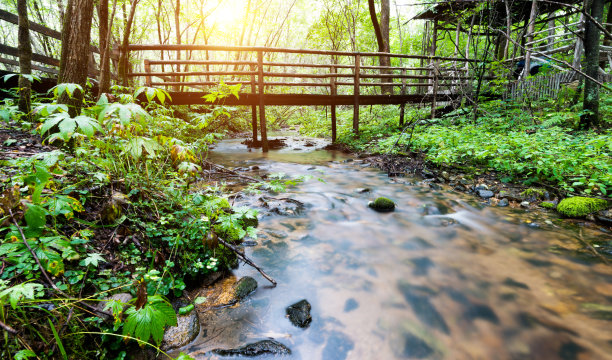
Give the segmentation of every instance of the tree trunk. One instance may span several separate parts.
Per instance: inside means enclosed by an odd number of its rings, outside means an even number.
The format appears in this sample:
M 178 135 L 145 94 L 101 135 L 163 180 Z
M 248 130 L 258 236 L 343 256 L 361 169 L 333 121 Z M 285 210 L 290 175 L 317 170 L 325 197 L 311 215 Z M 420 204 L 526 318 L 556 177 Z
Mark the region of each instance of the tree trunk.
M 585 73 L 594 79 L 598 79 L 600 43 L 600 29 L 588 18 L 585 23 L 585 39 L 584 43 L 585 53 Z M 581 116 L 580 123 L 580 128 L 585 130 L 598 125 L 599 115 L 599 86 L 594 82 L 585 78 L 585 83 L 583 109 L 587 112 Z M 605 0 L 593 0 L 590 9 L 585 9 L 597 22 L 602 23 L 604 4 Z
M 389 38 L 390 20 L 390 7 L 389 0 L 381 0 L 381 20 L 379 24 L 375 7 L 374 0 L 368 0 L 369 12 L 376 36 L 379 52 L 390 52 Z M 379 62 L 380 66 L 385 66 L 389 67 L 391 64 L 389 56 L 379 56 Z M 381 86 L 382 93 L 393 94 L 393 86 Z M 392 82 L 392 78 L 381 79 L 383 83 L 388 83 Z M 381 74 L 389 74 L 389 70 L 382 69 Z
M 535 26 L 535 21 L 537 16 L 538 8 L 537 0 L 532 0 L 531 11 L 528 26 L 526 42 L 528 43 L 533 41 L 533 34 Z M 524 68 L 523 77 L 526 78 L 530 75 L 531 61 L 531 49 L 535 47 L 533 44 L 529 45 L 529 50 L 526 51 Z
M 107 36 L 109 29 L 109 13 L 108 0 L 99 0 L 98 9 L 99 29 L 100 63 L 99 85 L 98 98 L 104 93 L 108 92 L 110 88 L 110 62 L 108 57 L 109 47 L 109 42 Z
M 93 0 L 70 0 L 67 6 L 62 31 L 62 47 L 60 63 L 60 69 L 58 77 L 58 83 L 75 83 L 80 85 L 84 90 L 86 85 L 88 68 L 87 67 L 90 49 L 90 40 L 91 26 L 93 14 Z M 69 106 L 69 113 L 72 117 L 79 115 L 84 94 L 80 91 L 75 91 L 71 99 L 66 93 L 60 97 L 58 102 Z
M 120 58 L 118 66 L 119 66 L 118 72 L 122 80 L 123 86 L 128 86 L 128 80 L 127 76 L 128 68 L 128 56 L 127 47 L 129 44 L 129 38 L 131 33 L 131 29 L 137 5 L 140 0 L 133 0 L 130 8 L 130 12 L 125 24 L 121 49 L 122 49 Z
M 17 0 L 18 20 L 18 44 L 19 60 L 20 74 L 18 86 L 19 86 L 19 98 L 18 109 L 22 112 L 30 119 L 31 91 L 31 83 L 26 77 L 22 76 L 31 74 L 31 64 L 32 52 L 30 40 L 28 15 L 27 4 L 27 0 Z

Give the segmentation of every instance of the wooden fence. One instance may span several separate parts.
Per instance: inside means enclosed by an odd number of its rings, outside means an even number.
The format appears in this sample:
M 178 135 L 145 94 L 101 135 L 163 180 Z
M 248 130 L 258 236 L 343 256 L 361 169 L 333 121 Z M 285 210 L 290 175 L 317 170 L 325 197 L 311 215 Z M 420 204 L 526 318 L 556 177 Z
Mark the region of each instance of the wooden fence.
M 542 75 L 531 78 L 520 80 L 510 83 L 508 88 L 503 97 L 506 99 L 523 99 L 528 98 L 533 101 L 545 98 L 556 98 L 564 85 L 576 80 L 581 76 L 572 71 L 565 71 L 547 75 Z M 598 81 L 605 82 L 612 82 L 612 74 L 600 74 Z

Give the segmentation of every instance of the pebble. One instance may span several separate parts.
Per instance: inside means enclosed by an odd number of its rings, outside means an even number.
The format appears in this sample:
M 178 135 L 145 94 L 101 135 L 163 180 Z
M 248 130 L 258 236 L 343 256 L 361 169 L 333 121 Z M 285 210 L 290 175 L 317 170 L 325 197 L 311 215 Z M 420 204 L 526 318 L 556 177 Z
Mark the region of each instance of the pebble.
M 494 194 L 492 191 L 483 189 L 478 189 L 478 186 L 477 189 L 478 195 L 482 198 L 486 199 L 490 198 L 494 196 Z
M 508 199 L 504 198 L 502 199 L 498 202 L 497 206 L 501 207 L 505 207 L 509 206 L 509 202 Z
M 520 203 L 520 205 L 521 207 L 528 208 L 530 204 L 528 201 L 524 201 Z

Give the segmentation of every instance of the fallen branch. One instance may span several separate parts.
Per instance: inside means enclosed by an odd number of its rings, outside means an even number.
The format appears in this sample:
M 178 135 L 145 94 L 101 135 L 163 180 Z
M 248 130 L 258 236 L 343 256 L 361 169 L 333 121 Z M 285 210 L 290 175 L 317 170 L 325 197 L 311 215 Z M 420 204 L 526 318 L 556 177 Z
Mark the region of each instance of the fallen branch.
M 231 250 L 247 264 L 251 266 L 257 270 L 262 276 L 272 283 L 274 287 L 277 285 L 277 282 L 268 275 L 258 266 L 252 261 L 248 258 L 234 246 L 218 237 L 218 241 L 226 247 Z
M 212 168 L 214 168 L 221 172 L 229 173 L 237 177 L 238 177 L 254 182 L 261 182 L 261 180 L 241 174 L 235 171 L 226 168 L 220 165 L 212 163 L 212 162 L 206 160 L 202 160 L 202 163 L 204 163 L 208 165 Z
M 604 264 L 608 265 L 610 264 L 607 258 L 602 255 L 590 244 L 586 241 L 585 241 L 583 237 L 583 233 L 582 228 L 579 233 L 579 234 L 578 238 L 583 245 L 593 253 L 593 255 L 594 255 L 600 259 L 601 259 Z
M 12 334 L 12 335 L 16 335 L 17 333 L 17 331 L 8 325 L 1 321 L 0 322 L 0 327 L 6 331 Z

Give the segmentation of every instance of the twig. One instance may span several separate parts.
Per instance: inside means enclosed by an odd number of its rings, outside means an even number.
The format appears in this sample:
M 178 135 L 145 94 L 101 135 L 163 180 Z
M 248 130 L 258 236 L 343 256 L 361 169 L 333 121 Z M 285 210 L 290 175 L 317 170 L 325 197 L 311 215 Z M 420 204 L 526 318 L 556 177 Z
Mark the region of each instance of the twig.
M 257 270 L 262 276 L 272 283 L 274 287 L 277 285 L 277 282 L 263 271 L 263 270 L 247 257 L 239 251 L 236 247 L 218 237 L 218 241 L 226 247 L 231 250 L 247 264 L 251 266 Z
M 0 327 L 6 331 L 14 335 L 18 334 L 17 333 L 17 331 L 8 325 L 1 321 L 0 322 Z
M 583 232 L 581 228 L 579 234 L 578 238 L 583 245 L 593 253 L 593 254 L 604 262 L 604 264 L 609 265 L 609 261 L 602 255 L 590 244 L 585 241 L 583 237 Z
M 73 309 L 75 308 L 70 308 L 67 319 L 60 329 L 58 333 L 58 338 L 62 338 L 61 337 L 64 331 L 71 319 L 73 314 Z M 54 353 L 58 344 L 56 340 L 51 350 L 51 353 Z
M 47 281 L 50 286 L 61 295 L 67 298 L 71 297 L 65 293 L 55 285 L 42 265 L 39 259 L 27 241 L 22 228 L 18 224 L 11 209 L 9 209 L 9 214 L 14 224 L 17 228 L 22 238 L 23 242 L 26 246 L 30 252 L 38 266 L 41 272 Z M 106 311 L 98 309 L 84 302 L 83 305 L 92 311 L 112 317 L 112 314 Z

